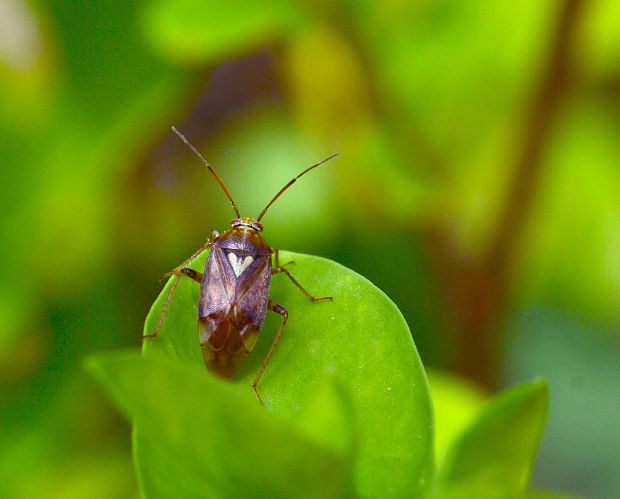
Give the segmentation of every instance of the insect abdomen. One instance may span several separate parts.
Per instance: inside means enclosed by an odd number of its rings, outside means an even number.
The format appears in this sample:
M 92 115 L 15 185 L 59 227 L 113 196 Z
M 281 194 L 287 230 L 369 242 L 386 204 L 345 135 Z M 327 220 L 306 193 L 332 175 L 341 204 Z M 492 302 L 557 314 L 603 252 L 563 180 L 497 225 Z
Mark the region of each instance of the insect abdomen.
M 256 343 L 260 330 L 260 328 L 248 323 L 241 331 L 228 316 L 217 324 L 208 317 L 201 317 L 198 321 L 200 342 L 206 367 L 213 373 L 222 377 L 228 378 L 234 375 L 247 355 L 253 348 Z

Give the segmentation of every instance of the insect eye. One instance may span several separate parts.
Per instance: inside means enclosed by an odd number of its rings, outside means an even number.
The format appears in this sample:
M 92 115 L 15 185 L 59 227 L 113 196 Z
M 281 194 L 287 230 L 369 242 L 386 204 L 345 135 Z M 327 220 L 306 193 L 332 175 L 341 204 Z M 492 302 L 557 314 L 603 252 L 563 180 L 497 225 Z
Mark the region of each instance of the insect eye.
M 231 226 L 234 227 L 238 226 L 242 223 L 241 222 L 239 219 L 235 219 L 231 221 Z
M 254 222 L 253 221 L 252 226 L 255 230 L 259 231 L 259 232 L 263 230 L 263 225 L 259 222 Z

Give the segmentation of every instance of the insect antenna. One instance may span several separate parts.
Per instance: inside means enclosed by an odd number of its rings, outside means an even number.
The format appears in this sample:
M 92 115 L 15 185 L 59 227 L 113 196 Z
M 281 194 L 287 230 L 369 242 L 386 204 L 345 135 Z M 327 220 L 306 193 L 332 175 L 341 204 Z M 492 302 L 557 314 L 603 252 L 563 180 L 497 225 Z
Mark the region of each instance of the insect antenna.
M 172 129 L 179 138 L 197 155 L 202 162 L 209 170 L 213 175 L 222 188 L 228 198 L 231 202 L 233 208 L 238 218 L 241 218 L 241 216 L 237 206 L 231 196 L 221 179 L 212 167 L 197 150 L 173 125 Z
M 255 221 L 259 222 L 265 214 L 269 208 L 284 192 L 301 177 L 313 169 L 317 167 L 331 159 L 339 155 L 337 153 L 332 155 L 318 163 L 308 168 L 287 183 L 273 198 L 263 210 Z

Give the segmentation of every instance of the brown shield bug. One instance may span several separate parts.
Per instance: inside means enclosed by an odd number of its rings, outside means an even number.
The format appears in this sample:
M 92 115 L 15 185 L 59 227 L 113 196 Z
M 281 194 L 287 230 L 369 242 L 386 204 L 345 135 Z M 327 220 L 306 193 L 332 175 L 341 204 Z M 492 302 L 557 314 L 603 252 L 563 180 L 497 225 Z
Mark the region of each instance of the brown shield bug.
M 231 229 L 221 234 L 214 230 L 211 234 L 212 238 L 186 261 L 162 277 L 176 276 L 155 331 L 143 338 L 156 337 L 162 325 L 173 294 L 181 276 L 185 275 L 200 283 L 198 307 L 198 319 L 199 339 L 205 363 L 210 372 L 225 378 L 233 376 L 238 370 L 242 362 L 255 345 L 268 309 L 284 317 L 280 327 L 252 385 L 253 390 L 262 404 L 262 400 L 257 389 L 258 382 L 279 340 L 288 319 L 288 312 L 280 305 L 269 299 L 271 275 L 283 273 L 313 302 L 332 299 L 328 297 L 315 298 L 298 283 L 284 265 L 280 266 L 278 250 L 271 248 L 259 233 L 264 229 L 260 221 L 270 207 L 291 185 L 308 172 L 336 156 L 335 154 L 308 168 L 287 183 L 271 200 L 256 219 L 242 217 L 236 205 L 224 184 L 212 167 L 176 128 L 171 127 L 181 140 L 196 154 L 213 175 L 230 201 L 237 217 L 231 223 Z M 185 266 L 201 253 L 211 248 L 203 275 Z M 276 265 L 272 267 L 272 254 Z

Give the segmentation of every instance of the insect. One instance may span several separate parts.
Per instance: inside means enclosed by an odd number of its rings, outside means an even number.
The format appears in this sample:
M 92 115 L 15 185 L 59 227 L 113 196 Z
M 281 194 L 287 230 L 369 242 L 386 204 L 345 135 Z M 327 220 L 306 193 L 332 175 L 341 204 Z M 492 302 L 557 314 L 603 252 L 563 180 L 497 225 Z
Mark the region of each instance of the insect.
M 278 250 L 270 247 L 261 235 L 263 227 L 260 221 L 270 207 L 291 185 L 308 172 L 336 156 L 335 154 L 308 168 L 287 183 L 271 200 L 256 219 L 241 217 L 239 210 L 224 184 L 213 168 L 176 128 L 172 127 L 177 136 L 194 152 L 213 175 L 230 201 L 237 217 L 231 223 L 231 229 L 221 234 L 213 229 L 211 239 L 183 263 L 161 278 L 176 276 L 168 296 L 157 326 L 153 333 L 142 338 L 152 338 L 157 336 L 165 318 L 172 296 L 183 274 L 200 283 L 198 307 L 198 320 L 199 340 L 206 366 L 212 373 L 225 378 L 233 376 L 238 370 L 242 362 L 255 346 L 268 309 L 284 317 L 280 327 L 252 385 L 254 392 L 262 405 L 263 401 L 257 389 L 258 382 L 279 340 L 288 319 L 288 312 L 284 307 L 269 299 L 271 275 L 283 273 L 313 302 L 332 300 L 330 296 L 316 298 L 303 288 L 285 267 L 287 264 L 280 266 Z M 209 247 L 210 251 L 203 275 L 185 266 Z M 275 266 L 271 265 L 274 254 Z

